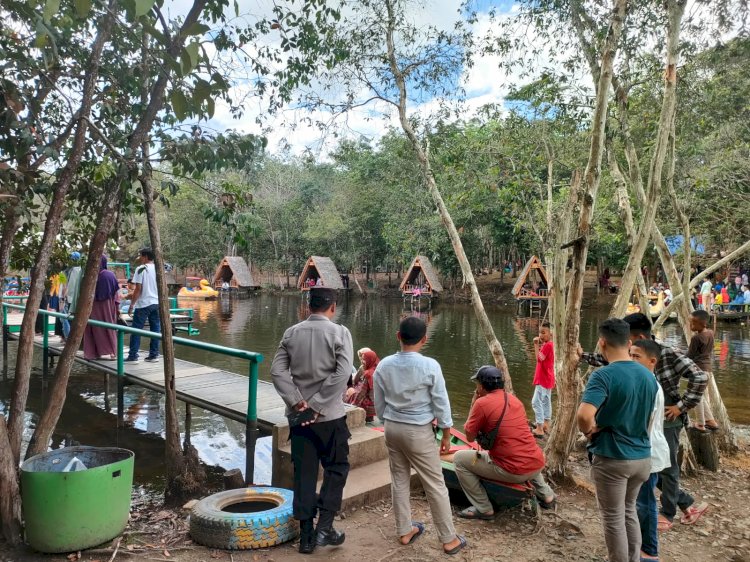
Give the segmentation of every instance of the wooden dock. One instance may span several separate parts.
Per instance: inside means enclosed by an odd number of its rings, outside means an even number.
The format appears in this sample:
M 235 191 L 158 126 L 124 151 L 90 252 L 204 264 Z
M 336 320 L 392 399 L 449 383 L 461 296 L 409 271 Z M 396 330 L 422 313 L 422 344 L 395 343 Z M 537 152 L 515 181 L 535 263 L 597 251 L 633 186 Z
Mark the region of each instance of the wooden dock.
M 249 384 L 249 377 L 247 376 L 176 358 L 175 367 L 177 398 L 184 402 L 218 414 L 224 417 L 245 423 L 247 419 Z M 257 415 L 259 428 L 266 434 L 270 434 L 274 425 L 286 422 L 285 413 L 285 404 L 271 383 L 258 380 Z M 134 364 L 125 362 L 124 383 L 133 384 L 164 394 L 163 361 L 152 363 L 141 361 Z M 78 351 L 75 361 L 99 371 L 117 376 L 117 362 L 112 360 L 88 360 L 83 357 L 83 351 Z M 48 338 L 50 355 L 55 356 L 61 353 L 63 346 L 62 339 L 49 333 Z M 15 325 L 22 319 L 22 314 L 8 314 L 8 326 Z M 43 348 L 43 338 L 38 334 L 35 338 L 35 346 Z M 18 333 L 11 332 L 7 336 L 12 340 L 18 340 Z M 50 318 L 50 333 L 54 326 L 54 318 Z

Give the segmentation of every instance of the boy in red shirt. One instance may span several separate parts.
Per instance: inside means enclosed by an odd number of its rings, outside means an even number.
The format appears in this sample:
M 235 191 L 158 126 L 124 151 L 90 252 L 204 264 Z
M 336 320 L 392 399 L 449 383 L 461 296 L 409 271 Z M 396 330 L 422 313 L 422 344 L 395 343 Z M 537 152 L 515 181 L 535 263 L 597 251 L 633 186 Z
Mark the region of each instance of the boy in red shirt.
M 554 362 L 554 349 L 549 322 L 545 322 L 541 325 L 539 336 L 533 339 L 536 358 L 537 362 L 533 382 L 535 388 L 532 400 L 532 407 L 534 411 L 536 427 L 532 432 L 535 437 L 542 438 L 549 432 L 551 417 L 551 394 L 555 385 Z

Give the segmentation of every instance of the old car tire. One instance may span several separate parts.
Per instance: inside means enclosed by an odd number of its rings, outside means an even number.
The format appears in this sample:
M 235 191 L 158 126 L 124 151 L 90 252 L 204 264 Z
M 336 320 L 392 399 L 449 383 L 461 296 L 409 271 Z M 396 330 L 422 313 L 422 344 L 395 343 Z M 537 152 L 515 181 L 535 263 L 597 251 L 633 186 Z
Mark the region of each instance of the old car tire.
M 287 489 L 272 487 L 250 487 L 216 493 L 200 501 L 193 507 L 190 517 L 190 534 L 195 542 L 208 547 L 233 550 L 265 548 L 292 540 L 299 535 L 299 524 L 293 517 L 292 508 L 293 492 Z M 275 508 L 245 513 L 235 513 L 225 510 L 230 506 L 248 502 L 261 502 L 275 504 Z

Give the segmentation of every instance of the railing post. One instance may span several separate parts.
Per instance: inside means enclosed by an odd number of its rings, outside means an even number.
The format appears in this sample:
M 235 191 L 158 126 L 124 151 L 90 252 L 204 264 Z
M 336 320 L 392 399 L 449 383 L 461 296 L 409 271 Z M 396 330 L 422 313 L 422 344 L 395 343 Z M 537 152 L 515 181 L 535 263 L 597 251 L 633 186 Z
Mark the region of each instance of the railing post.
M 255 449 L 257 437 L 257 398 L 258 376 L 258 361 L 253 359 L 250 363 L 249 376 L 248 401 L 246 425 L 246 459 L 245 484 L 249 486 L 254 482 L 254 471 Z
M 122 427 L 124 414 L 124 332 L 118 329 L 117 334 L 117 413 L 118 427 Z
M 42 338 L 43 340 L 43 369 L 42 374 L 43 380 L 46 380 L 48 373 L 48 361 L 49 355 L 48 344 L 49 336 L 48 332 L 49 324 L 49 318 L 46 314 L 42 314 L 43 326 Z M 40 315 L 42 312 L 40 310 Z

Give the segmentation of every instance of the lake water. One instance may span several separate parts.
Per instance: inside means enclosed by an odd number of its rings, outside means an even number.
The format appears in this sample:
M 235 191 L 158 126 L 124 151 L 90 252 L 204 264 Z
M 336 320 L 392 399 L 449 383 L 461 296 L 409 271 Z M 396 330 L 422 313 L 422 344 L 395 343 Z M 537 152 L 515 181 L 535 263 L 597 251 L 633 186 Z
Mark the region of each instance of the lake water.
M 68 398 L 57 432 L 55 446 L 67 435 L 83 444 L 99 446 L 121 445 L 137 452 L 136 482 L 158 486 L 163 468 L 163 397 L 151 391 L 132 386 L 125 388 L 126 428 L 116 428 L 116 381 L 77 365 L 69 385 Z M 305 302 L 301 296 L 279 296 L 259 294 L 246 299 L 180 303 L 194 308 L 200 340 L 262 353 L 265 359 L 260 368 L 261 379 L 269 380 L 270 364 L 284 330 L 307 316 Z M 462 424 L 468 413 L 473 386 L 468 377 L 479 367 L 492 361 L 472 309 L 469 305 L 438 303 L 430 312 L 420 313 L 428 323 L 428 342 L 422 352 L 440 361 L 446 380 L 456 425 Z M 719 323 L 715 336 L 714 372 L 729 413 L 735 423 L 750 425 L 750 327 L 737 323 Z M 395 334 L 400 320 L 405 313 L 401 300 L 348 298 L 340 303 L 335 321 L 346 325 L 352 333 L 355 348 L 371 347 L 381 358 L 398 350 Z M 516 318 L 514 306 L 488 308 L 489 317 L 504 348 L 516 393 L 530 411 L 534 363 L 532 339 L 538 332 L 538 319 Z M 193 407 L 192 441 L 207 464 L 225 468 L 244 467 L 244 426 Z M 241 373 L 247 370 L 247 362 L 215 354 L 205 355 L 198 350 L 177 347 L 178 357 Z M 587 351 L 594 347 L 597 323 L 606 318 L 608 303 L 583 310 L 581 342 Z M 46 386 L 36 370 L 33 377 L 27 417 L 32 425 L 44 404 Z M 8 379 L 0 382 L 0 412 L 7 407 L 12 388 L 12 377 L 9 373 Z M 681 345 L 676 322 L 667 325 L 659 336 L 671 344 Z M 15 343 L 10 343 L 10 372 L 14 364 Z

